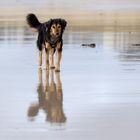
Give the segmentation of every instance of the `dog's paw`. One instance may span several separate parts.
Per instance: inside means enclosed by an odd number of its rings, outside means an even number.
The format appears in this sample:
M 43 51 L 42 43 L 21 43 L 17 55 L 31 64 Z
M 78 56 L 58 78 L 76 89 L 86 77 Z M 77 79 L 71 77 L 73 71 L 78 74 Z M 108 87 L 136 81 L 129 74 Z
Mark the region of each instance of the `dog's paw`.
M 55 69 L 55 66 L 50 66 L 50 69 Z

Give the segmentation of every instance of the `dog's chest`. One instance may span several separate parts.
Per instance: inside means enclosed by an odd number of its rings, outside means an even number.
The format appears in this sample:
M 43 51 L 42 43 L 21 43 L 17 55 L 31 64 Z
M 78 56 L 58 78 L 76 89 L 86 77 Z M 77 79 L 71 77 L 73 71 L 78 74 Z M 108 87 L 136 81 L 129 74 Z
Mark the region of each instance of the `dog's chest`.
M 50 44 L 52 48 L 54 48 L 58 45 L 56 44 L 61 40 L 59 38 L 55 38 L 51 37 L 49 41 Z

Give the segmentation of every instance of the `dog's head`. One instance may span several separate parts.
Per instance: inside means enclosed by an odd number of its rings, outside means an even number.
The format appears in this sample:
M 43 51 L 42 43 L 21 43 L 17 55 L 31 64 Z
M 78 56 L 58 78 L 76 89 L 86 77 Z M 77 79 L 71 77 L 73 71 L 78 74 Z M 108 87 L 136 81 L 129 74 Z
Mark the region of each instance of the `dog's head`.
M 67 24 L 67 22 L 63 19 L 50 19 L 46 24 L 48 31 L 49 32 L 51 36 L 56 37 L 58 37 L 62 36 L 64 30 Z

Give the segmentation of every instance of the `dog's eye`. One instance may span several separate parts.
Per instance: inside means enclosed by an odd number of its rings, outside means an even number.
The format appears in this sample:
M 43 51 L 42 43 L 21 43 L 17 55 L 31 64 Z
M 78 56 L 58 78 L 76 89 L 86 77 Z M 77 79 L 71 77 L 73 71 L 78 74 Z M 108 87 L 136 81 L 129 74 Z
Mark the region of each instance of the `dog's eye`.
M 59 28 L 61 28 L 60 24 L 58 27 Z
M 52 26 L 52 28 L 55 28 L 55 26 Z

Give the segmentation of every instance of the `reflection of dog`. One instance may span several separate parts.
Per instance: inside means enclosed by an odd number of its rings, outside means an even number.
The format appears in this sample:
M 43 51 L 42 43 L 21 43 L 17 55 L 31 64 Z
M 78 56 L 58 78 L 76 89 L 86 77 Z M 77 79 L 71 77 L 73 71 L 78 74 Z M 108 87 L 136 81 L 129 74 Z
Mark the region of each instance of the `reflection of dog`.
M 63 111 L 63 106 L 62 101 L 63 99 L 62 86 L 59 73 L 55 73 L 56 79 L 56 83 L 55 85 L 54 78 L 54 72 L 52 69 L 50 72 L 50 84 L 49 81 L 49 71 L 46 70 L 45 72 L 46 72 L 45 76 L 46 78 L 45 82 L 45 86 L 43 85 L 42 76 L 42 69 L 40 68 L 38 72 L 39 78 L 39 84 L 37 89 L 38 95 L 38 103 L 33 104 L 29 107 L 28 112 L 28 117 L 33 118 L 38 115 L 39 109 L 43 109 L 46 115 L 46 120 L 52 123 L 63 123 L 67 120 L 66 119 L 65 115 Z
M 38 33 L 38 37 L 37 44 L 39 51 L 39 66 L 43 65 L 42 64 L 42 54 L 43 48 L 45 48 L 46 54 L 46 69 L 48 69 L 49 65 L 49 51 L 50 53 L 50 68 L 54 68 L 57 70 L 55 71 L 60 71 L 60 64 L 63 41 L 62 38 L 63 32 L 66 26 L 67 22 L 63 19 L 51 19 L 48 21 L 44 23 L 40 23 L 37 18 L 34 14 L 28 14 L 27 17 L 27 21 L 30 26 L 31 27 L 37 29 Z M 56 68 L 55 68 L 53 60 L 53 56 L 55 52 L 56 50 Z

